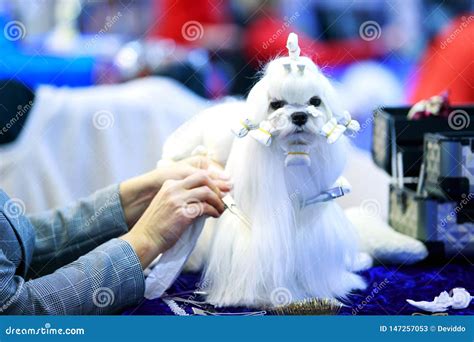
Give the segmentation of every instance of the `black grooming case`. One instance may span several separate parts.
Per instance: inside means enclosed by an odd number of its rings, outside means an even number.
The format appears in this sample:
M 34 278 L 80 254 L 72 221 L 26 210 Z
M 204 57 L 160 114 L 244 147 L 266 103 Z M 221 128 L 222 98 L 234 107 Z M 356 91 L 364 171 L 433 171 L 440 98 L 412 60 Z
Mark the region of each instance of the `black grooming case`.
M 403 164 L 405 167 L 405 177 L 414 177 L 418 176 L 423 157 L 423 138 L 425 133 L 434 133 L 448 131 L 453 131 L 447 118 L 432 116 L 417 120 L 407 120 L 407 114 L 411 107 L 399 107 L 385 108 L 381 107 L 374 110 L 372 154 L 374 162 L 390 175 L 394 176 L 393 172 L 392 161 L 394 161 L 397 152 L 403 152 Z M 464 127 L 462 131 L 474 131 L 474 106 L 450 107 L 451 114 L 454 111 L 462 111 L 468 114 L 470 118 L 469 123 Z
M 474 192 L 474 132 L 456 131 L 445 132 L 425 135 L 423 160 L 425 167 L 425 181 L 424 188 L 430 196 L 447 200 L 460 201 L 461 197 Z

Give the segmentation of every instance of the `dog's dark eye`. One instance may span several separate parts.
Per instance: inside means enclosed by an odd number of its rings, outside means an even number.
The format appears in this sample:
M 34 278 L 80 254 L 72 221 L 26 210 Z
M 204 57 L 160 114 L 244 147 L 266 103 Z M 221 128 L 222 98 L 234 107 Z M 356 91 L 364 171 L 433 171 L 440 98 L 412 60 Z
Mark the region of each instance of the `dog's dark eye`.
M 274 110 L 276 110 L 283 107 L 286 104 L 285 101 L 279 100 L 274 101 L 270 102 L 270 107 Z
M 321 99 L 319 97 L 315 96 L 316 97 L 312 97 L 309 102 L 311 106 L 319 107 L 321 104 Z

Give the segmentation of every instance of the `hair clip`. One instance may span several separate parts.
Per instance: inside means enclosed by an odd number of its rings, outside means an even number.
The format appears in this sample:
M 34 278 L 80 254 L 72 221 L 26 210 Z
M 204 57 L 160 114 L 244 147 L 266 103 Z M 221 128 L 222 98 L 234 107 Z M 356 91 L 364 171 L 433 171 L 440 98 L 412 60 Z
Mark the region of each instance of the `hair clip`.
M 345 135 L 357 133 L 360 129 L 360 125 L 358 121 L 352 119 L 350 114 L 347 110 L 343 112 L 343 116 L 339 121 L 339 123 L 345 126 L 347 130 L 346 129 Z
M 325 123 L 321 129 L 321 134 L 327 138 L 327 142 L 330 144 L 334 143 L 338 139 L 339 139 L 342 134 L 346 131 L 346 126 L 338 124 L 337 120 L 335 118 L 331 118 L 326 124 Z
M 289 63 L 285 63 L 287 64 L 283 64 L 283 66 L 285 70 L 287 73 L 291 73 L 291 64 Z
M 345 111 L 343 114 L 343 118 L 338 122 L 335 118 L 330 119 L 321 129 L 322 136 L 326 136 L 328 143 L 331 144 L 335 142 L 343 134 L 347 135 L 356 133 L 360 130 L 360 126 L 359 122 L 351 118 L 349 112 Z
M 272 133 L 274 130 L 274 128 L 270 122 L 266 120 L 262 121 L 258 126 L 248 119 L 244 119 L 238 123 L 235 127 L 232 127 L 231 130 L 238 138 L 242 138 L 249 134 L 253 138 L 259 142 L 266 146 L 270 146 L 272 139 Z
M 251 130 L 249 135 L 256 140 L 261 143 L 265 146 L 270 146 L 272 141 L 272 133 L 274 129 L 271 123 L 265 120 L 259 124 L 258 128 Z
M 305 69 L 305 65 L 303 64 L 298 64 L 297 66 L 299 74 L 302 75 L 303 75 Z
M 237 137 L 242 138 L 246 136 L 249 132 L 257 128 L 258 126 L 253 123 L 248 119 L 247 118 L 243 120 L 242 120 L 237 124 L 232 127 L 231 130 Z

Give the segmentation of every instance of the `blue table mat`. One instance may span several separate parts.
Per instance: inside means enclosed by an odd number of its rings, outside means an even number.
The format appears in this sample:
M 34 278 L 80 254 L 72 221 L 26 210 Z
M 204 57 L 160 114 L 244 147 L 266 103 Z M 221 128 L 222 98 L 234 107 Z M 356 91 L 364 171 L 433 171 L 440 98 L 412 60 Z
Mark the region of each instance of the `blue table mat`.
M 357 291 L 350 295 L 346 305 L 340 310 L 339 315 L 396 315 L 431 314 L 422 311 L 408 304 L 405 299 L 412 299 L 417 301 L 426 300 L 430 301 L 442 291 L 448 291 L 455 287 L 465 287 L 472 295 L 474 291 L 474 265 L 468 262 L 442 265 L 385 266 L 377 266 L 361 273 L 369 286 L 363 291 Z M 140 304 L 135 307 L 127 309 L 123 314 L 128 315 L 173 315 L 172 311 L 162 299 L 148 300 L 144 299 Z M 170 295 L 194 290 L 199 288 L 201 275 L 197 273 L 186 273 L 181 275 L 167 292 Z M 449 315 L 474 315 L 474 301 L 467 309 L 459 310 L 450 310 L 445 313 Z M 230 313 L 256 311 L 256 309 L 241 308 L 228 308 L 216 310 L 221 313 Z M 193 314 L 192 305 L 177 304 L 188 313 Z M 184 298 L 197 299 L 192 294 L 179 296 Z

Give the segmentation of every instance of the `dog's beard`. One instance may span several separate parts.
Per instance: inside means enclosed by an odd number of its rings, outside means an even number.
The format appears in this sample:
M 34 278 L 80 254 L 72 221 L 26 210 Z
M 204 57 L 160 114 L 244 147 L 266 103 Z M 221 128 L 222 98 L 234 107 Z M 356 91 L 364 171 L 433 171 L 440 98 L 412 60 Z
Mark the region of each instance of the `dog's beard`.
M 298 132 L 292 133 L 281 139 L 278 139 L 278 142 L 286 155 L 285 162 L 285 166 L 293 166 L 302 165 L 311 166 L 310 151 L 314 142 L 314 137 L 309 133 L 302 131 Z
M 322 118 L 309 115 L 307 123 L 305 125 L 301 126 L 294 125 L 291 121 L 291 114 L 287 111 L 281 111 L 270 121 L 275 129 L 274 134 L 276 144 L 281 148 L 286 156 L 285 161 L 285 166 L 294 166 L 301 165 L 310 166 L 311 164 L 310 153 L 317 139 L 317 133 L 322 126 Z

